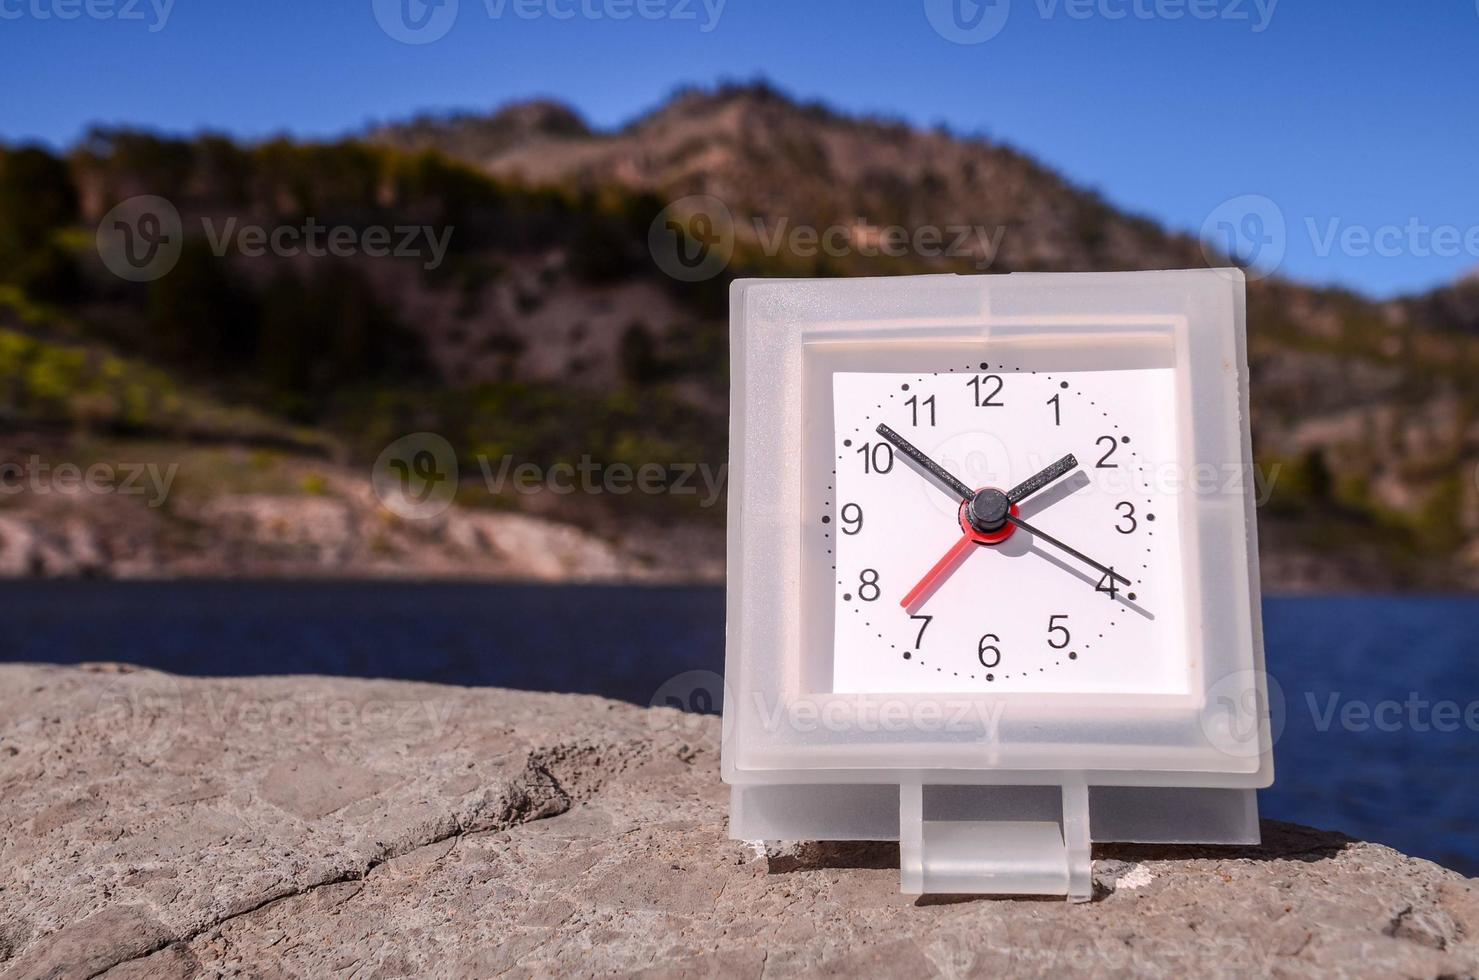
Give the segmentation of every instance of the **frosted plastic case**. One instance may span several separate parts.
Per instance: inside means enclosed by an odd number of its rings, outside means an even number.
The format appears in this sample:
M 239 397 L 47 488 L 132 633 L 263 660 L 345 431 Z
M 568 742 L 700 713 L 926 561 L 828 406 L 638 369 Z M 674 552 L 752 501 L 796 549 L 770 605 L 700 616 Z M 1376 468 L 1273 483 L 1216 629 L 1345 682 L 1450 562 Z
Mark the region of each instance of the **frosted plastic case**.
M 1263 665 L 1245 345 L 1245 285 L 1238 270 L 738 281 L 731 288 L 732 391 L 723 778 L 733 787 L 731 835 L 743 839 L 899 839 L 903 888 L 910 892 L 1049 893 L 1088 898 L 1090 840 L 1246 843 L 1258 840 L 1255 789 L 1271 784 L 1273 772 Z M 831 423 L 826 376 L 857 364 L 886 367 L 929 345 L 964 346 L 987 358 L 1001 345 L 1027 345 L 1090 358 L 1141 341 L 1170 347 L 1175 375 L 1178 465 L 1234 474 L 1240 485 L 1191 495 L 1179 512 L 1185 594 L 1185 646 L 1190 682 L 1187 695 L 1063 694 L 838 694 L 831 691 L 832 630 L 826 571 L 810 567 L 802 545 L 808 465 L 828 465 Z M 915 724 L 879 724 L 886 714 Z

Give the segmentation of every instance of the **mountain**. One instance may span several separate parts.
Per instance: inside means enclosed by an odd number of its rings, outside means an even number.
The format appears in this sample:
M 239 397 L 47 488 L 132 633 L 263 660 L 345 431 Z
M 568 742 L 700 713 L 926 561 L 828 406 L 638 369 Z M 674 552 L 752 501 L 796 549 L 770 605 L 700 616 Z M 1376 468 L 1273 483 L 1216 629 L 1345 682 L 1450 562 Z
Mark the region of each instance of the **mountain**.
M 270 453 L 326 453 L 337 466 L 367 466 L 392 439 L 411 430 L 445 434 L 472 477 L 486 461 L 720 464 L 726 455 L 726 283 L 737 275 L 802 276 L 1154 269 L 1228 264 L 1193 239 L 1121 210 L 1012 147 L 800 103 L 762 84 L 687 90 L 615 131 L 595 130 L 568 107 L 540 100 L 481 114 L 426 115 L 332 144 L 238 143 L 212 135 L 177 140 L 129 130 L 97 131 L 63 158 L 20 147 L 0 152 L 0 229 L 0 283 L 0 328 L 31 343 L 27 357 L 7 361 L 0 341 L 0 413 L 54 439 L 232 439 Z M 1280 587 L 1431 587 L 1479 585 L 1479 391 L 1479 333 L 1473 284 L 1389 303 L 1272 278 L 1249 284 L 1255 451 L 1269 486 L 1262 522 L 1266 579 Z M 722 509 L 670 495 L 518 493 L 465 480 L 461 503 L 527 511 L 590 528 L 616 526 L 720 527 Z M 92 235 L 115 203 L 144 192 L 165 195 L 180 212 L 186 240 L 178 266 L 155 282 L 124 283 L 103 268 Z M 735 228 L 734 258 L 711 280 L 686 284 L 661 273 L 648 249 L 648 228 L 667 204 L 697 193 L 722 199 Z M 364 234 L 375 227 L 424 229 L 423 243 L 447 230 L 445 254 L 311 256 L 259 254 L 223 232 L 227 226 L 300 227 L 310 220 Z M 37 374 L 38 352 L 95 366 L 111 356 L 156 372 L 184 394 L 143 402 L 101 368 L 75 371 L 63 387 Z M 941 229 L 938 241 L 892 258 L 876 248 L 891 227 Z M 797 227 L 831 233 L 834 249 L 795 247 Z M 252 425 L 210 422 L 244 407 L 254 412 Z M 261 442 L 272 424 L 297 434 Z
M 534 185 L 615 186 L 658 194 L 665 200 L 698 193 L 717 195 L 738 216 L 758 217 L 772 224 L 782 216 L 818 228 L 854 224 L 861 216 L 876 226 L 985 225 L 1002 228 L 1000 251 L 992 257 L 992 271 L 1082 269 L 1172 268 L 1205 263 L 1197 241 L 1168 234 L 1150 221 L 1115 210 L 1093 193 L 1074 186 L 1018 151 L 979 140 L 963 139 L 942 131 L 920 131 L 898 122 L 843 116 L 819 105 L 801 105 L 764 84 L 679 92 L 671 101 L 613 133 L 601 133 L 544 103 L 508 107 L 481 121 L 465 116 L 429 117 L 372 131 L 370 139 L 404 149 L 434 149 L 461 158 L 494 176 Z M 753 223 L 740 221 L 740 234 L 753 234 Z
M 453 153 L 497 178 L 538 186 L 619 187 L 672 200 L 691 194 L 714 194 L 734 213 L 740 254 L 754 272 L 797 275 L 1160 269 L 1225 264 L 1197 241 L 1120 210 L 1016 150 L 983 140 L 799 104 L 764 84 L 681 91 L 671 100 L 614 132 L 598 132 L 544 106 L 504 108 L 478 129 L 466 117 L 379 128 L 368 137 L 388 145 Z M 1479 284 L 1473 280 L 1405 301 L 1378 304 L 1343 290 L 1310 288 L 1275 278 L 1250 285 L 1250 355 L 1254 380 L 1255 444 L 1265 472 L 1280 471 L 1265 518 L 1271 574 L 1281 580 L 1336 586 L 1362 581 L 1429 583 L 1470 576 L 1479 554 L 1475 470 L 1479 452 L 1479 394 L 1471 380 L 1479 360 Z M 887 260 L 754 254 L 783 224 L 854 229 L 861 220 L 872 226 L 982 226 L 1000 234 L 999 247 L 958 258 Z

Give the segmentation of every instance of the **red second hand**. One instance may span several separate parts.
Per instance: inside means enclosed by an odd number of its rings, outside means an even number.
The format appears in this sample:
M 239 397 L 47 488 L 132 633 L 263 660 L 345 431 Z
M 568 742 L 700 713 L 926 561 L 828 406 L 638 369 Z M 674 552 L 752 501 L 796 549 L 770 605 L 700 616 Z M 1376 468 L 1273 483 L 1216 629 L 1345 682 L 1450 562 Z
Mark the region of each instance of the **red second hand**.
M 958 518 L 963 535 L 956 543 L 925 575 L 919 582 L 901 601 L 901 606 L 912 615 L 943 583 L 946 578 L 969 556 L 974 545 L 998 545 L 1011 537 L 1016 528 L 1014 524 L 1006 523 L 1002 528 L 989 533 L 977 531 L 969 522 L 967 515 L 968 501 L 961 505 Z M 1019 515 L 1019 508 L 1013 503 L 1008 510 L 1014 517 Z
M 977 543 L 975 537 L 970 534 L 964 534 L 958 541 L 925 575 L 901 601 L 901 606 L 911 614 L 938 589 L 943 582 L 968 556 Z

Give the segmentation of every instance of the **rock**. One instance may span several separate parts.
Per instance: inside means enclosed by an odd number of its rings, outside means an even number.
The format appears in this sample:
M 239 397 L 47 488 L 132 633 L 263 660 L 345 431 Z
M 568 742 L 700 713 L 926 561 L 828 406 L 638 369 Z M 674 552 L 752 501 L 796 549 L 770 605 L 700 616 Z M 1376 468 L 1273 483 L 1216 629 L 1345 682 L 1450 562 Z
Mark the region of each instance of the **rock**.
M 265 495 L 240 495 L 219 497 L 202 507 L 198 516 L 204 523 L 220 527 L 230 536 L 250 539 L 274 547 L 300 550 L 319 564 L 332 565 L 341 562 L 354 544 L 354 528 L 350 506 L 339 500 L 307 497 L 281 497 Z
M 723 578 L 724 530 L 718 522 L 689 523 L 632 518 L 571 523 L 566 519 L 453 504 L 442 513 L 414 518 L 397 515 L 377 498 L 365 471 L 322 460 L 282 459 L 257 480 L 278 485 L 275 492 L 235 492 L 213 477 L 195 482 L 213 489 L 208 497 L 184 490 L 173 496 L 39 492 L 28 487 L 0 496 L 0 578 L 362 578 L 715 583 Z M 696 479 L 691 489 L 710 505 L 717 502 L 718 488 Z M 180 446 L 190 468 L 207 465 Z M 530 509 L 550 506 L 530 497 Z M 0 437 L 0 461 L 5 457 L 5 440 Z
M 26 523 L 16 519 L 0 517 L 0 578 L 19 578 L 36 574 L 39 570 L 39 559 L 36 555 L 36 546 L 35 534 Z
M 0 977 L 328 976 L 495 975 L 988 975 L 1474 975 L 1479 972 L 1479 890 L 1464 876 L 1378 845 L 1296 826 L 1267 822 L 1261 848 L 1120 846 L 1096 848 L 1094 903 L 899 895 L 896 846 L 872 844 L 747 844 L 726 839 L 727 790 L 718 779 L 718 723 L 586 697 L 328 678 L 188 679 L 126 669 L 0 666 Z

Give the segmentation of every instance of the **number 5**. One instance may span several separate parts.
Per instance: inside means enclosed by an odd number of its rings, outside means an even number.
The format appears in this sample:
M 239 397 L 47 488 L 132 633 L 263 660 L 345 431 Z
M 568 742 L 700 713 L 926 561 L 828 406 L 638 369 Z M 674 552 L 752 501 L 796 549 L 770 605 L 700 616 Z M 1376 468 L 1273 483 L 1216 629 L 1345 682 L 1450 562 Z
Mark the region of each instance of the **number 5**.
M 1050 616 L 1048 631 L 1050 638 L 1048 642 L 1050 647 L 1060 650 L 1066 648 L 1071 642 L 1071 635 L 1068 629 L 1064 626 L 1056 624 L 1058 620 L 1067 620 L 1068 616 L 1064 614 L 1056 614 Z M 1055 633 L 1062 634 L 1062 643 L 1054 642 L 1051 636 Z

